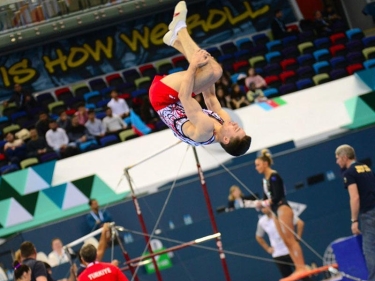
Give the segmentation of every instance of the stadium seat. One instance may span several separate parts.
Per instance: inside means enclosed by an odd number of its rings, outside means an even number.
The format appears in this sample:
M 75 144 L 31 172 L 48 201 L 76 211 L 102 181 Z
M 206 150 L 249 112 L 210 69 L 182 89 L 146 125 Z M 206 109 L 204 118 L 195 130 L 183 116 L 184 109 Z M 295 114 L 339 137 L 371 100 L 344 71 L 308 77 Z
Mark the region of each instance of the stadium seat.
M 132 92 L 131 93 L 131 97 L 134 98 L 145 96 L 147 96 L 148 92 L 148 89 L 143 89 L 145 88 L 137 90 L 136 90 Z
M 42 163 L 54 160 L 58 160 L 59 158 L 59 157 L 56 152 L 52 151 L 54 152 L 48 152 L 41 155 L 39 157 L 40 162 L 42 162 Z
M 251 50 L 240 50 L 234 53 L 235 62 L 236 61 L 249 60 L 251 56 L 250 51 Z
M 121 141 L 124 141 L 132 139 L 138 137 L 138 136 L 134 131 L 133 129 L 128 129 L 126 130 L 125 130 L 119 133 L 119 137 Z
M 232 66 L 235 61 L 234 55 L 232 54 L 224 54 L 226 55 L 222 55 L 216 58 L 218 62 L 222 65 L 223 69 L 228 70 L 230 72 L 232 72 L 233 71 Z
M 28 158 L 24 160 L 21 161 L 20 164 L 21 169 L 24 169 L 31 166 L 38 164 L 39 162 L 38 158 L 34 157 L 30 158 Z
M 315 61 L 319 62 L 320 61 L 328 61 L 331 57 L 331 55 L 328 49 L 320 49 L 316 51 L 313 54 L 313 55 L 315 59 Z
M 287 46 L 289 47 L 285 47 L 281 52 L 284 58 L 295 58 L 299 56 L 300 54 L 298 48 L 295 46 Z
M 279 92 L 278 89 L 274 88 L 268 88 L 264 90 L 263 89 L 263 93 L 265 97 L 270 98 L 276 97 L 279 96 Z
M 351 75 L 358 71 L 363 69 L 364 68 L 362 64 L 358 63 L 354 64 L 352 64 L 347 66 L 346 69 L 349 75 Z
M 134 82 L 138 90 L 139 89 L 146 89 L 148 90 L 152 82 L 151 78 L 146 76 L 147 77 L 142 77 L 135 80 Z
M 157 73 L 157 71 L 153 64 L 147 64 L 142 66 L 141 66 L 138 68 L 143 77 L 154 77 Z M 134 81 L 135 83 L 135 80 Z
M 84 94 L 90 92 L 90 90 L 86 83 L 81 83 L 73 85 L 72 84 L 71 88 L 73 92 L 75 97 L 83 97 Z
M 26 124 L 30 121 L 32 121 L 33 120 L 29 120 L 29 118 L 26 112 L 24 111 L 20 111 L 16 112 L 11 115 L 11 119 L 13 124 L 17 124 L 21 126 L 22 127 L 24 127 L 24 124 Z M 33 121 L 32 123 L 34 123 Z
M 210 47 L 205 50 L 210 54 L 211 54 L 212 57 L 216 58 L 222 55 L 223 55 L 221 51 L 218 47 Z
M 328 37 L 321 37 L 323 38 L 318 38 L 313 41 L 314 44 L 316 49 L 327 49 L 331 46 L 331 42 Z
M 316 50 L 312 42 L 306 42 L 298 44 L 298 46 L 297 46 L 300 53 L 301 54 L 310 54 L 314 52 Z
M 287 36 L 282 39 L 282 44 L 285 48 L 285 46 L 297 45 L 299 42 L 298 37 L 294 35 L 289 35 L 291 36 Z
M 275 52 L 270 52 L 266 54 L 265 54 L 264 58 L 265 57 L 268 63 L 277 63 L 281 62 L 282 58 L 283 59 L 280 52 L 278 51 L 273 51 Z
M 260 33 L 258 34 L 257 34 L 253 36 L 252 37 L 252 41 L 253 41 L 255 45 L 264 45 L 270 41 L 269 37 L 264 33 Z
M 299 66 L 299 64 L 298 64 L 296 59 L 294 58 L 288 58 L 290 59 L 285 59 L 279 63 L 284 71 L 289 70 L 296 70 Z
M 12 124 L 8 126 L 3 128 L 3 134 L 4 136 L 9 133 L 12 132 L 10 133 L 15 133 L 19 131 L 20 129 L 21 131 L 21 129 L 20 125 L 16 124 Z
M 315 86 L 314 82 L 310 78 L 307 78 L 299 80 L 296 82 L 296 86 L 298 90 L 300 90 L 308 88 Z
M 368 36 L 370 37 L 366 37 L 362 38 L 362 42 L 365 48 L 370 47 L 375 47 L 375 36 Z
M 69 100 L 73 98 L 74 98 L 74 96 L 70 89 L 71 88 L 65 87 L 63 88 L 62 88 L 55 90 L 55 95 L 57 99 L 57 100 L 64 101 L 64 102 Z
M 279 75 L 282 71 L 282 70 L 281 66 L 277 63 L 270 63 L 272 64 L 268 64 L 263 68 L 264 74 L 268 76 L 275 75 Z
M 108 86 L 113 87 L 115 87 L 124 83 L 124 81 L 120 74 L 119 73 L 116 73 L 109 75 L 105 77 L 106 80 L 108 84 Z
M 284 95 L 297 91 L 297 87 L 296 87 L 295 83 L 286 83 L 288 84 L 284 84 L 279 87 L 279 93 L 281 96 Z
M 134 82 L 127 82 L 123 84 L 118 86 L 117 88 L 120 94 L 121 93 L 130 93 L 135 90 L 137 89 L 137 87 Z M 142 78 L 142 77 L 138 78 L 135 80 Z
M 18 109 L 15 104 L 9 104 L 8 106 L 3 109 L 2 114 L 4 116 L 8 117 L 10 120 L 11 115 L 19 111 L 18 110 Z
M 342 44 L 338 44 L 338 45 L 331 46 L 329 49 L 333 57 L 334 56 L 345 56 L 347 53 L 346 47 Z
M 117 136 L 115 135 L 108 135 L 103 137 L 99 140 L 102 147 L 103 145 L 103 147 L 118 143 L 120 142 Z
M 269 52 L 280 51 L 283 49 L 283 45 L 281 41 L 282 40 L 274 40 L 269 42 L 268 43 L 267 41 L 266 46 Z
M 264 67 L 267 63 L 267 62 L 263 56 L 256 56 L 249 59 L 249 61 L 250 65 L 254 68 L 260 68 Z
M 122 72 L 122 75 L 127 83 L 134 83 L 134 80 L 141 77 L 141 76 L 137 69 L 131 68 L 133 69 L 129 69 Z
M 175 67 L 171 69 L 168 71 L 168 74 L 170 74 L 183 71 L 185 69 L 181 67 Z
M 315 72 L 315 74 L 325 73 L 329 73 L 327 72 L 331 71 L 331 67 L 329 63 L 326 61 L 322 61 L 318 62 L 314 64 L 313 63 L 313 68 Z
M 184 69 L 188 69 L 187 68 L 189 64 L 186 58 L 184 57 L 186 56 L 176 56 L 178 57 L 173 57 L 171 60 L 174 66 L 176 67 L 180 67 Z
M 108 86 L 105 81 L 101 78 L 96 78 L 94 79 L 93 79 L 88 82 L 90 87 L 92 91 L 101 91 L 103 89 L 108 87 Z
M 348 76 L 348 74 L 346 70 L 347 69 L 341 68 L 336 68 L 338 69 L 333 69 L 329 74 L 330 78 L 333 80 L 335 80 Z
M 1 130 L 1 133 L 3 128 L 8 126 L 11 125 L 11 122 L 7 116 L 1 116 L 0 119 L 0 132 Z
M 102 95 L 97 91 L 94 91 L 87 93 L 84 95 L 84 99 L 86 103 L 95 104 L 98 102 L 102 100 Z
M 363 62 L 363 66 L 367 69 L 375 67 L 375 59 L 371 59 Z
M 361 64 L 365 61 L 365 59 L 362 52 L 356 51 L 352 52 L 349 52 L 346 56 L 346 60 L 347 58 L 348 64 L 362 63 Z
M 298 79 L 298 78 L 295 72 L 291 70 L 283 72 L 279 75 L 279 77 L 283 84 L 292 83 L 296 82 Z
M 19 168 L 17 164 L 11 164 L 7 165 L 0 167 L 0 173 L 1 175 L 8 174 L 15 171 L 19 170 Z
M 338 57 L 334 57 L 329 60 L 331 61 L 329 61 L 332 67 L 332 68 L 336 69 L 334 68 L 345 68 L 348 64 L 346 58 L 343 56 L 336 56 Z
M 348 40 L 345 34 L 346 33 L 339 32 L 341 33 L 337 33 L 333 34 L 329 37 L 332 44 L 333 45 L 341 44 L 345 44 Z
M 38 94 L 37 93 L 36 98 L 35 96 L 37 102 L 41 105 L 45 107 L 50 103 L 55 101 L 55 99 L 53 95 L 49 92 L 44 93 Z
M 157 73 L 160 74 L 164 75 L 168 74 L 169 70 L 173 68 L 174 67 L 172 63 L 169 59 L 164 59 L 166 60 L 163 60 L 155 62 L 155 66 L 157 70 Z
M 222 54 L 233 54 L 238 51 L 237 46 L 232 42 L 228 42 L 223 44 L 222 45 L 221 43 L 220 48 L 222 52 Z
M 239 39 L 235 42 L 237 46 L 238 50 L 250 50 L 254 45 L 253 43 L 249 38 L 245 37 L 240 39 Z
M 248 69 L 249 69 L 250 65 L 248 60 L 243 60 L 241 61 L 240 61 L 233 63 L 232 67 L 233 67 L 234 72 L 238 73 L 242 72 L 247 73 Z
M 48 105 L 48 109 L 51 114 L 54 114 L 59 115 L 61 111 L 65 111 L 66 110 L 66 106 L 64 102 L 62 101 L 56 101 L 49 104 Z
M 364 56 L 367 59 L 365 60 L 374 59 L 375 57 L 375 47 L 368 47 L 364 49 L 363 48 L 362 52 Z
M 314 69 L 310 66 L 304 66 L 297 69 L 296 72 L 300 80 L 301 79 L 308 78 L 312 78 L 315 74 L 315 73 Z
M 252 47 L 250 51 L 251 55 L 254 56 L 262 55 L 262 56 L 268 52 L 268 50 L 266 46 L 264 45 L 257 45 L 253 47 Z
M 298 56 L 297 54 L 297 60 L 300 66 L 310 66 L 314 63 L 316 62 L 315 59 L 312 54 L 305 54 L 307 55 L 302 55 Z
M 364 35 L 363 31 L 359 28 L 352 28 L 354 29 L 350 29 L 346 31 L 346 35 L 349 40 L 361 40 L 364 36 Z
M 298 39 L 300 43 L 311 41 L 314 41 L 315 39 L 315 33 L 311 30 L 308 30 L 304 31 L 298 34 Z
M 268 76 L 264 77 L 264 78 L 266 82 L 268 87 L 273 88 L 278 88 L 282 83 L 278 76 L 274 75 L 270 75 L 272 76 Z
M 328 74 L 326 73 L 321 73 L 323 74 L 318 74 L 312 77 L 313 81 L 314 81 L 315 85 L 319 85 L 330 81 L 330 78 Z
M 345 46 L 348 51 L 349 52 L 358 51 L 362 51 L 363 47 L 363 44 L 361 40 L 350 40 L 352 41 L 348 41 L 345 45 Z

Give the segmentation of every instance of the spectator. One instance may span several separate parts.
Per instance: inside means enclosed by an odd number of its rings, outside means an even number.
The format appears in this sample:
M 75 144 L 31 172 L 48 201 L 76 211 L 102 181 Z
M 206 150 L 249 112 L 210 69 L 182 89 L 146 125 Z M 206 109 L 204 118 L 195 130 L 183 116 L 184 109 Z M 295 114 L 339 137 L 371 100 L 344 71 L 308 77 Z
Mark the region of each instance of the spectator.
M 7 107 L 10 103 L 14 102 L 16 106 L 19 110 L 23 110 L 27 112 L 32 108 L 36 106 L 36 102 L 35 100 L 29 91 L 24 90 L 20 84 L 15 84 L 14 87 L 14 91 L 9 100 L 3 103 L 4 107 Z
M 4 150 L 5 154 L 10 161 L 11 162 L 15 164 L 19 164 L 22 160 L 26 158 L 26 147 L 22 139 L 16 139 L 14 134 L 10 132 L 11 133 L 7 133 L 5 138 L 7 142 L 6 142 L 4 146 Z
M 232 85 L 231 100 L 230 102 L 232 110 L 233 109 L 237 109 L 248 105 L 251 103 L 246 99 L 245 93 L 238 84 L 234 84 Z
M 57 266 L 64 263 L 69 262 L 69 257 L 64 250 L 62 241 L 58 238 L 54 238 L 51 243 L 52 251 L 48 256 L 48 260 L 51 267 Z
M 65 131 L 69 131 L 68 130 L 71 125 L 71 118 L 69 117 L 65 111 L 61 111 L 57 120 L 58 127 L 59 127 L 65 130 Z
M 274 18 L 271 23 L 271 29 L 274 40 L 279 39 L 281 39 L 292 34 L 292 29 L 286 27 L 286 26 L 283 20 L 283 14 L 282 10 L 278 9 L 274 11 Z
M 254 68 L 252 67 L 251 66 L 248 70 L 248 75 L 245 80 L 245 85 L 249 90 L 250 86 L 250 83 L 254 82 L 255 83 L 255 87 L 258 89 L 266 88 L 267 86 L 267 84 L 265 80 L 261 76 L 256 73 Z
M 328 22 L 332 24 L 333 23 L 337 21 L 341 21 L 341 17 L 335 12 L 332 5 L 326 5 L 324 11 L 322 13 L 323 18 Z
M 225 87 L 221 86 L 217 86 L 219 87 L 216 87 L 216 95 L 219 102 L 222 108 L 223 107 L 230 108 L 230 96 L 228 92 Z
M 245 206 L 244 201 L 249 200 L 254 200 L 256 199 L 255 196 L 250 195 L 245 197 L 241 190 L 237 185 L 232 185 L 229 190 L 228 203 L 228 209 L 231 210 L 235 209 L 244 208 Z
M 125 99 L 120 98 L 119 99 L 117 90 L 112 90 L 111 95 L 111 99 L 107 106 L 111 108 L 113 114 L 118 116 L 122 118 L 122 119 L 130 115 L 130 111 L 129 107 Z
M 71 121 L 71 125 L 67 131 L 67 132 L 69 139 L 70 142 L 74 142 L 78 145 L 92 139 L 92 137 L 89 137 L 89 134 L 85 126 L 80 124 L 78 118 L 78 116 L 73 116 L 72 120 Z
M 27 143 L 27 153 L 28 157 L 38 157 L 48 152 L 52 152 L 53 151 L 51 147 L 49 147 L 44 137 L 40 137 L 37 132 L 36 128 L 31 128 L 30 131 L 30 139 Z
M 85 124 L 86 129 L 88 130 L 88 134 L 93 137 L 100 138 L 104 136 L 105 134 L 105 129 L 100 119 L 96 118 L 94 109 L 93 111 L 91 108 L 88 112 L 88 120 Z
M 16 260 L 13 264 L 14 273 L 14 277 L 13 280 L 18 281 L 31 281 L 31 270 L 29 266 L 21 264 Z M 4 280 L 8 280 L 7 278 Z M 3 278 L 5 277 L 1 277 Z M 2 280 L 4 279 L 0 279 Z
M 26 265 L 32 269 L 31 272 L 31 281 L 51 281 L 53 280 L 51 276 L 49 275 L 43 262 L 39 261 L 36 260 L 36 255 L 37 253 L 34 244 L 28 241 L 26 241 L 21 244 L 20 248 L 22 260 L 23 260 L 23 264 Z
M 331 26 L 330 25 L 323 17 L 321 11 L 317 10 L 315 13 L 314 26 L 315 31 L 318 36 L 329 36 L 332 32 Z
M 40 112 L 39 115 L 39 119 L 36 123 L 35 126 L 38 132 L 39 136 L 40 136 L 44 137 L 49 129 L 49 117 L 47 113 L 45 112 Z
M 249 86 L 249 90 L 246 95 L 247 98 L 250 103 L 256 102 L 255 103 L 267 101 L 267 99 L 264 95 L 263 91 L 261 89 L 257 89 L 254 82 L 251 82 Z
M 111 264 L 107 263 L 97 262 L 97 251 L 95 247 L 91 244 L 87 244 L 82 247 L 80 251 L 80 255 L 83 262 L 87 267 L 80 275 L 78 279 L 80 281 L 88 281 L 93 279 L 92 276 L 95 276 L 95 280 L 100 281 L 112 280 L 121 281 L 128 281 L 128 280 L 119 268 Z
M 90 213 L 86 216 L 86 220 L 89 227 L 91 231 L 95 230 L 103 226 L 104 223 L 113 221 L 111 215 L 105 210 L 101 210 L 99 209 L 99 205 L 96 199 L 90 199 L 89 201 L 89 205 L 91 209 Z
M 55 120 L 50 120 L 49 125 L 50 129 L 47 131 L 46 136 L 46 140 L 48 145 L 53 148 L 56 153 L 62 158 L 72 156 L 78 153 L 75 143 L 69 143 L 69 139 L 64 129 L 60 128 L 59 129 Z
M 106 116 L 103 120 L 103 127 L 104 127 L 106 132 L 109 133 L 116 133 L 127 128 L 127 126 L 121 118 L 121 117 L 112 114 L 112 109 L 109 107 L 107 107 L 106 110 Z
M 80 124 L 84 126 L 88 119 L 88 113 L 86 107 L 85 109 L 85 104 L 82 103 L 78 105 L 78 109 L 76 113 L 75 114 L 78 118 L 79 125 Z

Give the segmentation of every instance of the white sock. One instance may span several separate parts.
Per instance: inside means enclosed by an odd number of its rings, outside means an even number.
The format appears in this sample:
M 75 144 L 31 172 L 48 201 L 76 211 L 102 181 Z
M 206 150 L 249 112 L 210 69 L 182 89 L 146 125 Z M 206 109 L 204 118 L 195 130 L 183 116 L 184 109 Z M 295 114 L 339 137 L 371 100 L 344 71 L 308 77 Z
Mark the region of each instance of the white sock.
M 186 28 L 187 27 L 186 22 L 182 21 L 181 21 L 177 22 L 177 23 L 173 31 L 173 35 L 175 35 L 172 37 L 177 36 L 178 32 L 183 28 Z

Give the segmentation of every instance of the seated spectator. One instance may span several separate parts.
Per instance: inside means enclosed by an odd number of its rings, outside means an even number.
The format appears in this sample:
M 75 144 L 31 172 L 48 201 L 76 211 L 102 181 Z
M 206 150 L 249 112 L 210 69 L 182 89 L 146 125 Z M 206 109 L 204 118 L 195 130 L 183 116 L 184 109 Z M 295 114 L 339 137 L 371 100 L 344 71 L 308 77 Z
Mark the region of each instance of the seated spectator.
M 246 98 L 246 96 L 244 92 L 242 91 L 241 87 L 237 84 L 233 84 L 232 87 L 231 97 L 230 104 L 232 109 L 236 109 L 249 105 L 250 103 Z
M 255 103 L 267 101 L 267 99 L 264 95 L 263 91 L 261 89 L 257 89 L 254 82 L 251 82 L 249 86 L 249 90 L 246 95 L 246 96 L 250 103 Z
M 44 137 L 46 133 L 49 129 L 49 117 L 47 113 L 45 112 L 40 112 L 39 115 L 39 119 L 36 123 L 35 126 L 38 132 L 39 136 Z
M 122 119 L 130 115 L 130 111 L 129 107 L 125 99 L 120 98 L 119 99 L 117 90 L 112 90 L 111 95 L 111 99 L 107 106 L 111 108 L 113 114 L 121 117 Z
M 5 138 L 7 142 L 5 143 L 4 148 L 4 152 L 7 157 L 10 161 L 11 162 L 15 164 L 19 164 L 19 162 L 26 158 L 26 147 L 22 139 L 16 139 L 14 134 L 10 132 L 6 134 Z
M 283 14 L 282 10 L 278 9 L 274 11 L 274 18 L 271 23 L 271 29 L 274 40 L 279 39 L 281 39 L 287 36 L 292 35 L 293 31 L 292 29 L 286 27 L 286 26 L 283 20 Z
M 105 134 L 105 129 L 100 119 L 96 118 L 95 111 L 91 109 L 88 112 L 88 120 L 85 124 L 86 129 L 87 128 L 89 135 L 96 138 L 100 138 L 104 136 Z
M 107 107 L 106 110 L 106 116 L 103 120 L 103 126 L 107 134 L 108 133 L 117 133 L 127 128 L 127 124 L 125 123 L 121 117 L 112 114 L 112 109 L 109 107 Z
M 325 20 L 322 15 L 321 11 L 317 10 L 315 13 L 314 26 L 315 31 L 318 36 L 329 36 L 332 32 L 331 26 L 330 23 Z
M 230 108 L 230 99 L 231 101 L 230 95 L 226 89 L 225 91 L 225 88 L 221 86 L 220 86 L 216 88 L 216 95 L 219 102 L 222 108 L 223 107 Z
M 90 199 L 89 201 L 89 205 L 91 210 L 89 214 L 86 216 L 86 220 L 89 228 L 92 232 L 93 231 L 100 228 L 101 227 L 103 227 L 104 223 L 112 222 L 113 221 L 111 216 L 108 211 L 104 210 L 100 210 L 99 205 L 96 199 Z
M 267 87 L 267 83 L 266 82 L 263 78 L 262 76 L 258 75 L 253 67 L 250 67 L 248 70 L 248 75 L 245 80 L 245 85 L 249 90 L 250 84 L 250 83 L 254 82 L 255 83 L 255 87 L 258 89 L 266 88 Z
M 78 120 L 79 124 L 83 125 L 87 122 L 88 118 L 88 113 L 84 103 L 80 103 L 82 104 L 79 104 L 77 111 L 74 115 L 78 117 Z
M 54 267 L 64 263 L 69 262 L 69 258 L 63 248 L 63 244 L 61 240 L 58 238 L 54 238 L 52 241 L 51 245 L 52 249 L 52 253 L 51 251 L 48 256 L 48 261 L 51 267 Z
M 19 84 L 15 84 L 14 87 L 14 91 L 9 100 L 3 102 L 4 107 L 7 107 L 10 103 L 14 102 L 16 106 L 20 111 L 22 110 L 27 112 L 31 109 L 35 107 L 36 107 L 36 102 L 35 100 L 29 91 L 23 89 L 21 85 Z
M 30 131 L 30 139 L 27 143 L 27 156 L 30 157 L 38 157 L 48 152 L 52 152 L 53 151 L 51 147 L 49 147 L 44 137 L 40 137 L 37 132 L 36 128 L 31 128 Z
M 88 131 L 87 130 L 85 126 L 80 124 L 78 120 L 78 116 L 73 116 L 72 120 L 71 121 L 71 125 L 67 131 L 66 131 L 68 135 L 69 139 L 70 142 L 74 142 L 78 145 L 81 143 L 85 142 L 88 140 L 92 139 L 92 137 L 89 137 Z
M 46 135 L 46 139 L 47 143 L 61 158 L 65 158 L 71 156 L 72 156 L 78 153 L 78 150 L 75 143 L 70 143 L 67 135 L 64 129 L 60 128 L 59 129 L 55 120 L 50 120 L 49 125 L 50 129 L 47 131 Z
M 257 198 L 256 197 L 252 195 L 246 196 L 245 197 L 241 190 L 237 185 L 232 185 L 229 190 L 228 203 L 228 209 L 231 210 L 237 209 L 244 208 L 244 200 L 254 200 Z
M 341 18 L 334 10 L 333 6 L 331 5 L 326 5 L 324 11 L 322 13 L 323 18 L 327 21 L 327 22 L 332 23 L 338 20 L 341 20 Z
M 67 131 L 71 125 L 71 119 L 67 114 L 65 111 L 61 111 L 57 120 L 58 127 L 59 127 Z

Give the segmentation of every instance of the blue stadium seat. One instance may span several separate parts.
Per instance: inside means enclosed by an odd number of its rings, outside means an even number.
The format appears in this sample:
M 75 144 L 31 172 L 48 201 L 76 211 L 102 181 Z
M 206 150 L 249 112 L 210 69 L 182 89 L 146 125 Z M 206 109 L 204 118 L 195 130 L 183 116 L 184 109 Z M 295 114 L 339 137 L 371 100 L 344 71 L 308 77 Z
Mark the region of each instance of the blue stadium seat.
M 367 69 L 375 67 L 375 59 L 371 59 L 366 61 L 364 63 L 363 61 L 363 66 Z
M 315 86 L 314 82 L 309 78 L 305 78 L 305 79 L 298 80 L 296 83 L 296 85 L 299 91 L 300 90 L 308 88 Z
M 281 51 L 283 48 L 283 46 L 281 40 L 274 40 L 269 42 L 268 43 L 267 41 L 266 46 L 269 52 L 277 51 Z
M 284 58 L 280 55 L 282 54 L 278 51 L 273 51 L 275 52 L 270 52 L 266 54 L 265 53 L 265 57 L 268 63 L 273 63 L 282 62 L 280 61 Z
M 347 37 L 348 37 L 349 41 L 350 40 L 362 39 L 364 36 L 364 34 L 362 30 L 358 28 L 352 28 L 354 29 L 350 29 L 345 32 Z
M 252 35 L 252 39 L 256 46 L 257 45 L 264 45 L 270 41 L 269 37 L 264 33 L 260 33 L 258 34 L 257 34 L 253 36 Z
M 322 61 L 318 62 L 314 64 L 313 65 L 313 69 L 314 67 L 315 74 L 326 73 L 328 73 L 331 69 L 331 65 L 326 61 Z
M 320 49 L 329 48 L 331 45 L 331 43 L 328 37 L 324 37 L 316 39 L 313 42 L 316 48 L 316 49 Z
M 264 90 L 263 91 L 263 92 L 265 96 L 266 97 L 268 98 L 277 96 L 278 94 L 279 96 L 279 92 L 278 89 L 274 88 L 268 88 Z
M 237 48 L 240 50 L 249 50 L 254 46 L 253 42 L 248 38 L 246 37 L 244 38 L 238 39 L 236 42 Z
M 313 54 L 314 57 L 317 62 L 320 61 L 325 61 L 330 59 L 331 57 L 331 55 L 328 49 L 320 49 L 316 51 Z

